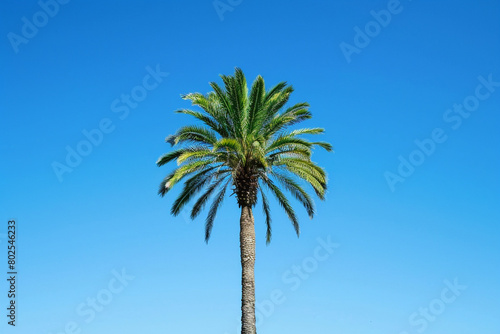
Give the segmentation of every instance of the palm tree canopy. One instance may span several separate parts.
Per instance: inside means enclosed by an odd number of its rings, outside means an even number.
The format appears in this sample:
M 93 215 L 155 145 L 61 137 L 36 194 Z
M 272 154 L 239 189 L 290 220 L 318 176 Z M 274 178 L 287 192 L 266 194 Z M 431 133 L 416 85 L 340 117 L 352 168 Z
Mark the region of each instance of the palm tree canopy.
M 285 82 L 281 82 L 266 92 L 263 77 L 258 76 L 253 83 L 249 93 L 245 77 L 241 69 L 237 68 L 233 76 L 221 75 L 224 88 L 213 82 L 209 83 L 213 90 L 207 94 L 195 93 L 186 94 L 181 97 L 199 107 L 201 111 L 182 109 L 175 112 L 193 116 L 203 124 L 183 126 L 173 135 L 166 137 L 167 142 L 178 148 L 160 157 L 157 162 L 158 167 L 176 159 L 178 167 L 165 177 L 159 188 L 159 193 L 162 197 L 175 185 L 185 178 L 184 187 L 171 207 L 171 214 L 178 215 L 189 200 L 200 194 L 192 207 L 190 215 L 192 219 L 198 216 L 209 200 L 213 198 L 206 218 L 205 239 L 208 243 L 216 214 L 226 194 L 226 189 L 230 186 L 236 195 L 239 206 L 253 207 L 257 202 L 257 196 L 260 195 L 267 226 L 266 240 L 268 244 L 271 239 L 271 220 L 269 203 L 264 191 L 263 186 L 273 195 L 289 217 L 298 236 L 299 224 L 294 210 L 282 189 L 287 191 L 302 204 L 311 218 L 314 214 L 314 202 L 302 186 L 304 182 L 310 185 L 320 199 L 324 199 L 327 186 L 327 177 L 325 171 L 311 160 L 312 149 L 317 145 L 331 152 L 332 146 L 326 142 L 312 142 L 301 137 L 306 134 L 314 135 L 324 133 L 324 128 L 308 128 L 289 130 L 289 127 L 312 117 L 308 103 L 299 103 L 284 109 L 294 88 Z

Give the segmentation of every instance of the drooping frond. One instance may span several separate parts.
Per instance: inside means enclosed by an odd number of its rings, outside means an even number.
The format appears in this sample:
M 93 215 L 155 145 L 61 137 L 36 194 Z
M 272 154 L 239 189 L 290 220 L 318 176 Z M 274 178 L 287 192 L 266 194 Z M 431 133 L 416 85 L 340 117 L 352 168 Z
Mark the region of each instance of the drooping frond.
M 311 162 L 300 160 L 302 159 L 290 158 L 284 158 L 279 161 L 274 164 L 274 165 L 294 174 L 309 183 L 313 188 L 320 199 L 324 199 L 324 197 L 326 190 L 326 175 L 322 169 Z
M 171 215 L 177 216 L 189 200 L 194 196 L 201 190 L 203 186 L 210 182 L 214 175 L 211 172 L 210 174 L 205 171 L 203 171 L 196 174 L 189 179 L 184 183 L 184 187 L 182 191 L 174 203 L 171 210 Z
M 262 178 L 264 184 L 271 190 L 271 192 L 276 198 L 278 202 L 284 210 L 292 223 L 298 237 L 300 234 L 300 229 L 298 221 L 294 211 L 287 198 L 275 184 L 267 176 Z
M 173 176 L 175 174 L 175 170 L 174 170 L 164 178 L 162 182 L 160 183 L 158 191 L 158 194 L 163 197 L 164 196 L 165 196 L 167 192 L 171 189 L 169 181 Z
M 216 196 L 214 201 L 211 206 L 208 214 L 207 217 L 205 225 L 205 240 L 208 244 L 209 237 L 210 238 L 213 225 L 218 209 L 223 201 L 226 189 L 229 182 L 230 181 L 226 182 L 222 188 Z
M 192 162 L 180 166 L 174 171 L 172 176 L 168 181 L 170 189 L 172 187 L 178 182 L 186 176 L 192 173 L 203 169 L 211 164 L 211 161 L 203 160 L 200 160 Z
M 196 218 L 203 208 L 207 201 L 214 191 L 225 179 L 225 177 L 222 177 L 211 185 L 204 194 L 200 196 L 200 197 L 196 202 L 193 207 L 190 215 L 191 219 L 192 219 Z
M 272 176 L 287 190 L 303 205 L 307 212 L 310 218 L 312 219 L 314 215 L 314 204 L 311 198 L 303 188 L 296 182 L 291 178 L 285 175 L 276 172 L 272 172 Z
M 266 244 L 270 244 L 272 236 L 271 220 L 271 216 L 269 203 L 266 196 L 265 196 L 264 192 L 261 187 L 260 190 L 262 200 L 263 212 L 265 216 L 266 220 L 265 222 L 266 224 Z

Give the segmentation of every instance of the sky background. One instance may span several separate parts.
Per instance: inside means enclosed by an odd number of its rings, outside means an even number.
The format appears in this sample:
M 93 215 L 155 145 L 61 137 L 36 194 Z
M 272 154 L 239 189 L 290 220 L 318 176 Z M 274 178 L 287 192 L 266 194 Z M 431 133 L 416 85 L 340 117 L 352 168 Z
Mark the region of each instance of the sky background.
M 1 278 L 1 333 L 191 333 L 238 334 L 240 311 L 239 213 L 234 197 L 227 197 L 218 215 L 209 245 L 204 243 L 204 214 L 192 222 L 181 215 L 173 218 L 169 212 L 178 189 L 161 199 L 156 193 L 159 183 L 175 164 L 158 168 L 155 160 L 171 148 L 163 139 L 194 120 L 173 111 L 191 106 L 179 94 L 210 91 L 209 83 L 241 66 L 250 84 L 259 73 L 270 87 L 284 80 L 296 87 L 290 103 L 309 102 L 314 117 L 302 125 L 327 128 L 322 139 L 334 144 L 335 154 L 317 150 L 312 159 L 326 169 L 330 178 L 326 202 L 317 201 L 317 215 L 312 221 L 298 208 L 302 234 L 298 239 L 283 211 L 273 202 L 273 242 L 265 245 L 265 226 L 259 205 L 255 211 L 257 239 L 256 284 L 258 305 L 267 305 L 273 291 L 282 291 L 281 303 L 259 313 L 258 334 L 273 333 L 411 334 L 415 333 L 494 334 L 500 333 L 500 228 L 499 127 L 500 87 L 480 88 L 482 94 L 490 93 L 461 124 L 444 120 L 452 105 L 472 101 L 481 77 L 500 82 L 500 1 L 447 1 L 401 0 L 397 14 L 347 60 L 340 47 L 342 42 L 355 46 L 355 28 L 374 27 L 372 12 L 392 8 L 388 1 L 236 1 L 222 0 L 227 9 L 219 14 L 212 1 L 71 1 L 49 9 L 53 15 L 45 23 L 39 2 L 6 0 L 0 4 L 1 57 L 0 188 L 0 261 L 6 263 L 6 224 L 14 217 L 18 225 L 17 328 L 6 325 L 7 281 Z M 386 179 L 386 172 L 397 173 L 401 158 L 419 157 L 415 140 L 427 140 L 435 129 L 441 129 L 446 139 L 392 190 Z M 103 120 L 111 128 L 77 165 L 58 179 L 53 163 L 66 164 L 67 148 L 74 149 L 86 139 L 82 131 L 95 131 Z M 123 94 L 138 93 L 149 68 L 169 73 L 125 116 L 111 104 Z M 442 310 L 441 293 L 454 280 L 467 288 Z M 92 320 L 76 311 L 92 297 L 107 302 Z M 313 260 L 320 238 L 340 244 L 324 261 Z M 114 270 L 132 276 L 120 293 L 108 293 Z M 25 22 L 35 18 L 41 26 L 20 44 L 10 41 L 21 36 Z M 431 305 L 438 313 L 431 322 L 418 313 Z M 290 272 L 293 265 L 309 268 L 308 277 Z

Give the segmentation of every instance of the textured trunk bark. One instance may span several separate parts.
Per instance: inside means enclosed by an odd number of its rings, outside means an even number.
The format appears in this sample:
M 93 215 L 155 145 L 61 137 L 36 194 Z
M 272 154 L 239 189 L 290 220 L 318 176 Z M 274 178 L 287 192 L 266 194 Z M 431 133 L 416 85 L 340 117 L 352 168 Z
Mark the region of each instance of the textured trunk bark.
M 255 300 L 255 279 L 254 275 L 255 255 L 255 235 L 254 220 L 251 207 L 249 206 L 243 206 L 242 208 L 240 222 L 240 248 L 242 272 L 242 319 L 241 317 L 242 325 L 241 334 L 256 334 Z

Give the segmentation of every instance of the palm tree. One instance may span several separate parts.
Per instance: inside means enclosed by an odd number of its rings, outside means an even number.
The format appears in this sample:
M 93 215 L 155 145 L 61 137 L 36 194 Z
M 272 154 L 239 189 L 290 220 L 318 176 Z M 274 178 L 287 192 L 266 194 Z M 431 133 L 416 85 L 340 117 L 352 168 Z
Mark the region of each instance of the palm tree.
M 182 127 L 173 135 L 167 136 L 166 141 L 173 146 L 180 145 L 178 149 L 161 156 L 157 162 L 158 167 L 176 159 L 178 167 L 165 177 L 159 188 L 159 193 L 162 197 L 174 186 L 189 175 L 182 190 L 172 206 L 170 214 L 178 215 L 186 204 L 199 193 L 203 192 L 194 203 L 190 215 L 192 219 L 198 216 L 210 198 L 213 197 L 205 223 L 205 242 L 209 240 L 216 214 L 230 186 L 241 210 L 240 225 L 240 244 L 242 275 L 242 334 L 256 334 L 254 265 L 255 261 L 255 230 L 252 210 L 260 194 L 267 229 L 266 238 L 268 244 L 271 240 L 271 225 L 270 206 L 264 190 L 266 188 L 276 199 L 288 216 L 298 236 L 299 224 L 293 208 L 279 186 L 291 193 L 304 207 L 311 219 L 315 213 L 314 204 L 310 196 L 302 187 L 300 180 L 310 185 L 320 199 L 324 199 L 327 180 L 325 171 L 311 160 L 312 149 L 317 145 L 331 152 L 331 144 L 324 142 L 312 142 L 298 136 L 321 134 L 325 130 L 321 128 L 309 128 L 287 131 L 288 127 L 312 117 L 308 103 L 298 103 L 282 111 L 294 88 L 283 81 L 266 92 L 263 77 L 258 76 L 253 83 L 249 95 L 245 75 L 237 67 L 233 76 L 221 75 L 225 88 L 220 87 L 216 82 L 209 83 L 213 91 L 207 94 L 194 93 L 186 94 L 182 98 L 201 108 L 201 111 L 183 109 L 176 112 L 190 115 L 201 121 L 202 125 L 191 125 Z

